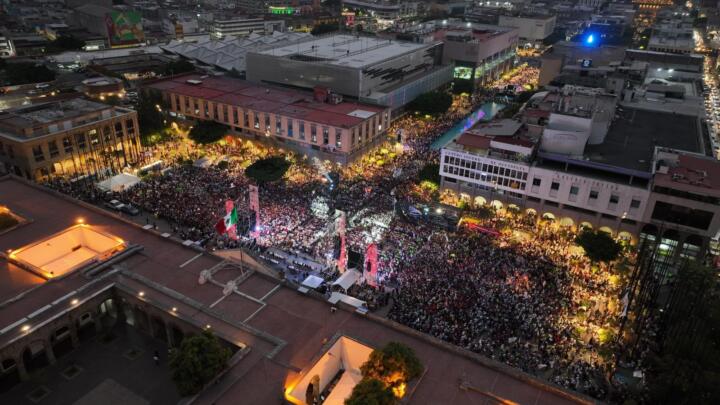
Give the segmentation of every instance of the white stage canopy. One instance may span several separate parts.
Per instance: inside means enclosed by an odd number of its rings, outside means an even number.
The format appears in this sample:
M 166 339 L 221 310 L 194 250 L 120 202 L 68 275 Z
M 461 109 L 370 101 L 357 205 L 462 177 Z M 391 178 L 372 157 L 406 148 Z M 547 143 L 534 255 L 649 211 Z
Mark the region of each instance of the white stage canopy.
M 100 190 L 104 191 L 108 191 L 119 192 L 130 188 L 134 186 L 141 181 L 139 177 L 126 173 L 121 173 L 111 178 L 98 183 L 97 182 L 97 186 Z
M 341 287 L 345 291 L 353 285 L 360 279 L 361 275 L 358 271 L 350 269 L 345 272 L 331 284 L 334 286 L 336 285 Z
M 331 304 L 335 304 L 340 301 L 359 309 L 362 308 L 366 308 L 366 302 L 350 296 L 337 292 L 333 292 L 328 300 Z
M 314 275 L 310 275 L 302 282 L 302 286 L 308 287 L 309 288 L 314 289 L 320 286 L 324 281 L 322 278 Z

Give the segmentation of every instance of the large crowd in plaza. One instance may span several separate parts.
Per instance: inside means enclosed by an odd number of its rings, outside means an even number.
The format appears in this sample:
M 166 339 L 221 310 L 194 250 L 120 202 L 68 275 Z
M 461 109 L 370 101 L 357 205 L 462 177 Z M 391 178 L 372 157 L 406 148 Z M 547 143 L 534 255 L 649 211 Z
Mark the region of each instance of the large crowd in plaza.
M 491 236 L 462 228 L 457 231 L 440 230 L 428 224 L 410 223 L 396 213 L 396 203 L 425 203 L 416 191 L 417 174 L 424 164 L 438 160 L 438 152 L 430 149 L 430 143 L 478 106 L 492 98 L 492 94 L 481 93 L 470 98 L 458 98 L 446 116 L 431 120 L 407 116 L 395 122 L 389 130 L 390 135 L 401 133 L 402 146 L 387 144 L 346 168 L 292 155 L 293 163 L 284 181 L 260 187 L 260 222 L 253 243 L 307 257 L 328 265 L 327 278 L 337 274 L 328 256 L 335 242 L 331 232 L 334 208 L 347 214 L 347 242 L 349 249 L 362 253 L 373 242 L 379 246 L 378 303 L 390 303 L 388 318 L 470 350 L 545 377 L 562 385 L 603 399 L 607 389 L 608 362 L 597 353 L 609 343 L 597 337 L 600 330 L 609 328 L 619 311 L 615 310 L 618 292 L 605 271 L 593 271 L 588 261 L 574 250 L 570 238 L 553 227 L 514 217 L 503 228 L 521 230 L 533 236 L 523 238 L 510 231 Z M 168 162 L 191 161 L 204 156 L 229 162 L 226 168 L 174 164 L 162 175 L 151 176 L 135 187 L 111 196 L 141 208 L 149 222 L 163 220 L 172 225 L 175 236 L 196 241 L 210 250 L 236 247 L 238 242 L 216 233 L 213 225 L 225 214 L 225 202 L 231 199 L 242 212 L 248 211 L 248 180 L 243 171 L 252 161 L 276 152 L 248 141 L 236 141 L 201 148 L 172 146 L 156 150 L 156 156 Z M 100 196 L 58 181 L 54 187 L 88 200 L 97 200 Z M 328 172 L 338 171 L 341 179 L 336 190 L 328 191 Z M 527 81 L 536 78 L 536 72 L 520 70 Z M 486 226 L 501 228 L 496 219 L 488 219 Z M 510 84 L 522 85 L 522 80 L 513 78 Z

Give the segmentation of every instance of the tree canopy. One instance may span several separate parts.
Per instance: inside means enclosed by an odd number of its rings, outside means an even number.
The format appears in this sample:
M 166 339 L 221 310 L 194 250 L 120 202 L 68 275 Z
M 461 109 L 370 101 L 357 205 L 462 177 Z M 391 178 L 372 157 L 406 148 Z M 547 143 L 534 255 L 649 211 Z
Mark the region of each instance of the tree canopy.
M 80 50 L 85 44 L 85 42 L 72 36 L 68 35 L 59 35 L 55 40 L 51 42 L 50 47 L 59 50 Z
M 438 116 L 446 113 L 452 104 L 452 96 L 446 92 L 440 91 L 435 91 L 422 94 L 412 101 L 408 106 L 410 110 L 422 115 Z
M 145 138 L 157 133 L 161 131 L 164 127 L 162 113 L 158 110 L 157 106 L 162 106 L 162 98 L 156 95 L 145 93 L 141 93 L 136 109 L 138 116 L 138 123 L 140 128 L 141 136 Z
M 313 35 L 319 35 L 332 32 L 338 31 L 339 27 L 338 28 L 338 24 L 331 24 L 323 23 L 318 25 L 314 26 L 310 33 Z
M 610 262 L 616 259 L 622 250 L 621 244 L 616 241 L 608 234 L 604 232 L 585 229 L 576 238 L 576 243 L 584 249 L 587 256 L 592 262 Z
M 289 168 L 291 163 L 281 156 L 271 156 L 266 158 L 258 160 L 246 168 L 245 173 L 248 177 L 254 180 L 258 183 L 263 183 L 276 181 L 282 178 Z
M 345 405 L 392 405 L 397 403 L 398 401 L 390 388 L 385 386 L 382 382 L 376 379 L 362 379 L 353 389 L 351 394 L 352 395 L 345 400 Z
M 381 349 L 377 349 L 372 352 L 369 358 L 360 368 L 364 379 L 376 379 L 382 382 L 391 388 L 404 384 L 420 375 L 422 371 L 422 365 L 411 348 L 401 343 L 395 342 L 390 342 Z
M 196 143 L 204 145 L 216 142 L 222 138 L 227 132 L 227 127 L 219 123 L 212 121 L 201 121 L 194 125 L 187 136 Z
M 170 367 L 172 371 L 172 378 L 182 396 L 191 396 L 201 391 L 203 387 L 222 371 L 226 366 L 231 354 L 229 349 L 223 347 L 218 339 L 207 330 L 200 334 L 183 339 L 179 349 L 173 352 L 170 358 Z
M 7 85 L 16 85 L 51 81 L 55 79 L 56 73 L 42 64 L 37 64 L 30 62 L 21 62 L 19 63 L 7 63 L 5 67 Z
M 439 173 L 439 168 L 440 170 L 439 164 L 433 163 L 427 163 L 421 170 L 419 174 L 419 178 L 421 182 L 427 182 L 431 183 L 437 187 L 439 187 L 441 181 L 441 177 Z
M 175 61 L 171 61 L 167 63 L 163 66 L 159 67 L 156 73 L 163 75 L 175 75 L 195 71 L 195 66 L 190 62 L 184 59 L 180 59 Z

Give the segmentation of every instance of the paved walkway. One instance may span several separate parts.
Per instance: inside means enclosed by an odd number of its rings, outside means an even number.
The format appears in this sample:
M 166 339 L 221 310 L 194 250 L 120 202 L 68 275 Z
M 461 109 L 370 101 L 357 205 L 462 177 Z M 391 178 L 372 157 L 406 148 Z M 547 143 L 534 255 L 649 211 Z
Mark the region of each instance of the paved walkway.
M 130 404 L 176 404 L 180 399 L 174 384 L 171 380 L 167 357 L 167 346 L 162 342 L 139 332 L 130 326 L 113 328 L 113 333 L 116 337 L 112 341 L 103 342 L 98 335 L 83 341 L 79 347 L 59 358 L 55 364 L 33 373 L 30 380 L 17 385 L 7 392 L 0 394 L 0 403 L 18 405 L 48 404 L 57 405 L 85 404 L 94 402 L 93 398 L 106 397 L 105 404 L 125 403 Z M 160 353 L 161 361 L 159 366 L 155 365 L 152 357 L 155 350 Z

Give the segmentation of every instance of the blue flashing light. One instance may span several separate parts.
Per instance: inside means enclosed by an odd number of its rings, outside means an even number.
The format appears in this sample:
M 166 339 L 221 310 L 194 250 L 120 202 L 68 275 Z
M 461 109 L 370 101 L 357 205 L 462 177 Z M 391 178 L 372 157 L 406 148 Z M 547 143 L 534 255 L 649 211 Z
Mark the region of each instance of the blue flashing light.
M 589 34 L 585 41 L 587 45 L 589 45 L 593 44 L 595 39 L 593 34 Z

